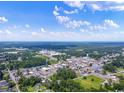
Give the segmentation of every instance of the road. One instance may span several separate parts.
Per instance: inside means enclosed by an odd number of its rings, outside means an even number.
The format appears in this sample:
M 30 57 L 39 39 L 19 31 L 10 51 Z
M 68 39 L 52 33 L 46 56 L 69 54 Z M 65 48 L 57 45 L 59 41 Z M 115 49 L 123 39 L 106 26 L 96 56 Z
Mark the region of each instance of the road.
M 20 91 L 19 86 L 18 85 L 15 79 L 15 78 L 9 69 L 7 68 L 8 71 L 11 79 L 13 80 L 16 85 L 16 88 L 19 93 Z

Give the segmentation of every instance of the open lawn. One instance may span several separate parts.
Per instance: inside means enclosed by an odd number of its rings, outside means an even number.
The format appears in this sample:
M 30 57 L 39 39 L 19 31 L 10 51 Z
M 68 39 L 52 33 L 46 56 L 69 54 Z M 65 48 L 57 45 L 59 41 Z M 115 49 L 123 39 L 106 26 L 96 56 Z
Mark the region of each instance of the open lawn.
M 47 87 L 43 86 L 38 87 L 34 86 L 35 87 L 28 86 L 27 90 L 28 88 L 28 92 L 37 92 L 35 91 L 45 92 L 46 88 Z
M 35 57 L 47 59 L 48 57 L 47 56 L 36 54 L 38 55 L 32 56 Z
M 91 75 L 89 76 L 76 78 L 75 81 L 80 83 L 82 87 L 83 87 L 88 90 L 89 89 L 90 91 L 91 88 L 98 89 L 99 89 L 101 84 L 104 80 L 102 78 L 95 76 Z
M 119 71 L 124 71 L 124 68 L 120 68 L 122 67 L 116 69 Z
M 26 89 L 28 89 L 28 92 L 34 92 L 35 90 L 35 88 L 30 86 Z
M 2 86 L 1 88 L 0 86 L 0 90 L 8 90 L 8 86 Z

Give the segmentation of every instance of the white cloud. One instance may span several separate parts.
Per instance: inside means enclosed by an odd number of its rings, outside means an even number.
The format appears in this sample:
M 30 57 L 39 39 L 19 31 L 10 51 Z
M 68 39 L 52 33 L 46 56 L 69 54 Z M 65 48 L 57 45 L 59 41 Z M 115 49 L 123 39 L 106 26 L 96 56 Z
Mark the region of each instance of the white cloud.
M 87 26 L 91 24 L 90 22 L 81 20 L 76 20 L 72 19 L 67 16 L 62 16 L 58 15 L 60 16 L 56 16 L 56 18 L 60 24 L 62 24 L 67 28 L 73 29 L 80 28 L 82 26 Z
M 17 25 L 14 25 L 13 28 L 16 29 L 17 27 Z
M 6 29 L 5 32 L 7 34 L 12 34 L 12 32 L 10 30 Z
M 8 18 L 7 20 L 6 18 L 2 16 L 1 18 L 0 16 L 0 23 L 3 23 L 8 22 Z
M 56 16 L 56 18 L 58 21 L 58 22 L 62 24 L 67 22 L 71 19 L 67 16 Z
M 123 4 L 124 2 L 123 0 L 115 0 L 111 2 L 113 2 L 119 4 Z
M 90 23 L 86 21 L 78 20 L 80 21 L 73 20 L 71 20 L 64 25 L 68 28 L 76 29 L 74 28 L 80 28 L 82 26 L 86 26 L 90 25 Z
M 69 11 L 63 9 L 63 8 L 55 6 L 53 13 L 59 23 L 63 25 L 67 28 L 72 29 L 78 29 L 84 27 L 85 29 L 85 30 L 89 31 L 87 30 L 95 31 L 93 30 L 98 31 L 105 30 L 114 28 L 118 28 L 120 26 L 112 20 L 107 19 L 102 22 L 104 23 L 94 25 L 89 22 L 85 20 L 77 20 L 73 18 L 69 18 L 71 17 L 65 15 L 61 15 L 60 12 L 61 11 L 66 14 L 71 14 L 78 13 L 78 9 L 76 9 Z M 81 9 L 81 5 L 85 4 L 89 6 L 91 6 L 89 7 L 96 11 L 101 11 L 110 9 L 110 7 L 108 7 L 108 5 L 109 4 L 103 3 L 102 4 L 98 2 L 82 2 L 84 3 L 80 2 L 71 2 L 67 1 L 69 2 L 63 2 L 65 3 L 72 7 L 78 7 L 79 9 L 79 5 Z M 107 5 L 107 8 L 106 6 L 104 6 L 102 5 Z M 83 30 L 80 31 L 83 32 Z
M 115 28 L 118 28 L 120 26 L 112 20 L 107 19 L 105 20 L 104 21 L 104 25 L 107 26 Z
M 20 25 L 12 25 L 14 26 L 10 26 L 10 28 L 19 29 L 23 26 Z
M 58 13 L 55 9 L 53 12 L 54 16 L 58 16 L 59 15 L 59 11 Z
M 58 16 L 60 13 L 59 12 L 64 9 L 62 7 L 58 7 L 56 4 L 53 11 L 53 15 L 56 16 Z
M 60 10 L 56 4 L 55 7 L 55 11 L 59 11 Z
M 79 10 L 75 9 L 71 11 L 64 10 L 64 13 L 67 14 L 74 14 L 79 12 L 77 11 Z
M 94 11 L 124 11 L 124 1 L 117 0 L 115 1 L 103 1 L 105 2 L 97 1 L 92 2 L 94 1 L 81 1 L 83 2 L 79 1 L 64 1 L 64 3 L 71 7 L 78 8 L 79 9 L 83 9 L 84 11 L 85 7 L 84 6 L 90 7 L 87 9 L 90 9 Z
M 40 32 L 46 32 L 44 28 L 39 29 L 42 31 Z
M 55 7 L 53 11 L 53 14 L 56 18 L 59 23 L 62 24 L 70 20 L 71 19 L 67 16 L 61 16 L 59 13 L 59 12 L 61 9 L 56 6 Z
M 1 31 L 0 29 L 0 33 L 3 33 L 2 29 Z
M 110 10 L 123 11 L 124 11 L 124 5 L 119 5 L 117 6 L 113 6 L 109 7 Z
M 93 10 L 97 11 L 95 10 L 101 11 L 102 9 L 102 7 L 97 4 L 90 4 L 90 5 L 93 9 Z
M 94 31 L 102 31 L 110 29 L 114 29 L 119 27 L 119 25 L 112 20 L 108 19 L 107 20 L 106 18 L 102 24 L 94 25 L 89 26 L 89 30 Z
M 83 33 L 81 32 L 85 32 L 88 30 L 83 29 L 79 32 L 75 32 L 69 31 L 71 32 L 66 31 L 62 31 L 58 32 L 46 31 L 48 32 L 43 33 L 39 31 L 40 32 L 35 31 L 37 32 L 33 31 L 34 32 L 29 31 L 26 33 L 18 32 L 10 34 L 0 34 L 0 40 L 5 41 L 15 41 L 13 40 L 18 41 L 98 41 L 98 40 L 102 41 L 106 41 L 113 40 L 113 41 L 120 40 L 121 37 L 121 40 L 124 40 L 124 33 L 122 32 L 115 33 L 114 31 L 109 32 L 105 33 L 97 33 L 91 32 Z
M 81 27 L 80 32 L 88 32 L 88 30 L 86 29 L 82 29 Z
M 25 25 L 26 28 L 30 28 L 30 25 L 29 24 L 25 24 Z
M 90 22 L 86 21 L 80 20 L 71 19 L 70 17 L 61 15 L 60 14 L 58 11 L 60 10 L 60 7 L 59 9 L 56 5 L 55 8 L 53 12 L 53 14 L 56 18 L 59 23 L 62 24 L 67 28 L 75 29 L 76 28 L 80 28 L 80 27 L 85 25 L 86 26 L 90 25 Z M 72 14 L 78 12 L 78 10 L 76 9 L 73 11 L 68 11 L 64 10 L 64 13 L 68 14 Z
M 20 32 L 25 33 L 27 31 L 22 31 Z
M 92 25 L 94 26 L 90 26 L 89 29 L 92 31 L 100 31 L 108 29 L 103 25 Z
M 31 32 L 32 35 L 38 35 L 38 33 L 36 32 Z
M 73 7 L 81 9 L 84 7 L 84 3 L 83 3 L 80 1 L 64 1 L 64 3 L 71 7 Z
M 109 1 L 107 2 L 108 1 L 104 2 L 101 3 L 100 1 L 96 2 L 86 3 L 86 5 L 90 7 L 92 10 L 97 11 L 124 11 L 124 2 L 118 2 L 119 1 L 117 0 L 117 3 L 116 1 Z

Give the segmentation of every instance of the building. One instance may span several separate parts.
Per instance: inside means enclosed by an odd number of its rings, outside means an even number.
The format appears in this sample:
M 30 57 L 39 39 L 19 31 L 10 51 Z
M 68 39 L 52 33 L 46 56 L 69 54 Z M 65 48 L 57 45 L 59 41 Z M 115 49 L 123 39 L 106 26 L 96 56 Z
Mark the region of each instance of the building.
M 6 80 L 2 80 L 1 82 L 0 80 L 0 87 L 7 86 L 8 86 L 8 82 L 7 84 Z
M 0 62 L 2 62 L 6 61 L 6 56 L 4 54 L 0 54 Z

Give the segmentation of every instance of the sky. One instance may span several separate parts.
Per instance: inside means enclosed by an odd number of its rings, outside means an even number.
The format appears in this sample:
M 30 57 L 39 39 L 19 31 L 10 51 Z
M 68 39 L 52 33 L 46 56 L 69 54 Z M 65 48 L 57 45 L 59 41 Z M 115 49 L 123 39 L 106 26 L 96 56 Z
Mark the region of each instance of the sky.
M 0 1 L 0 41 L 124 41 L 124 1 Z

